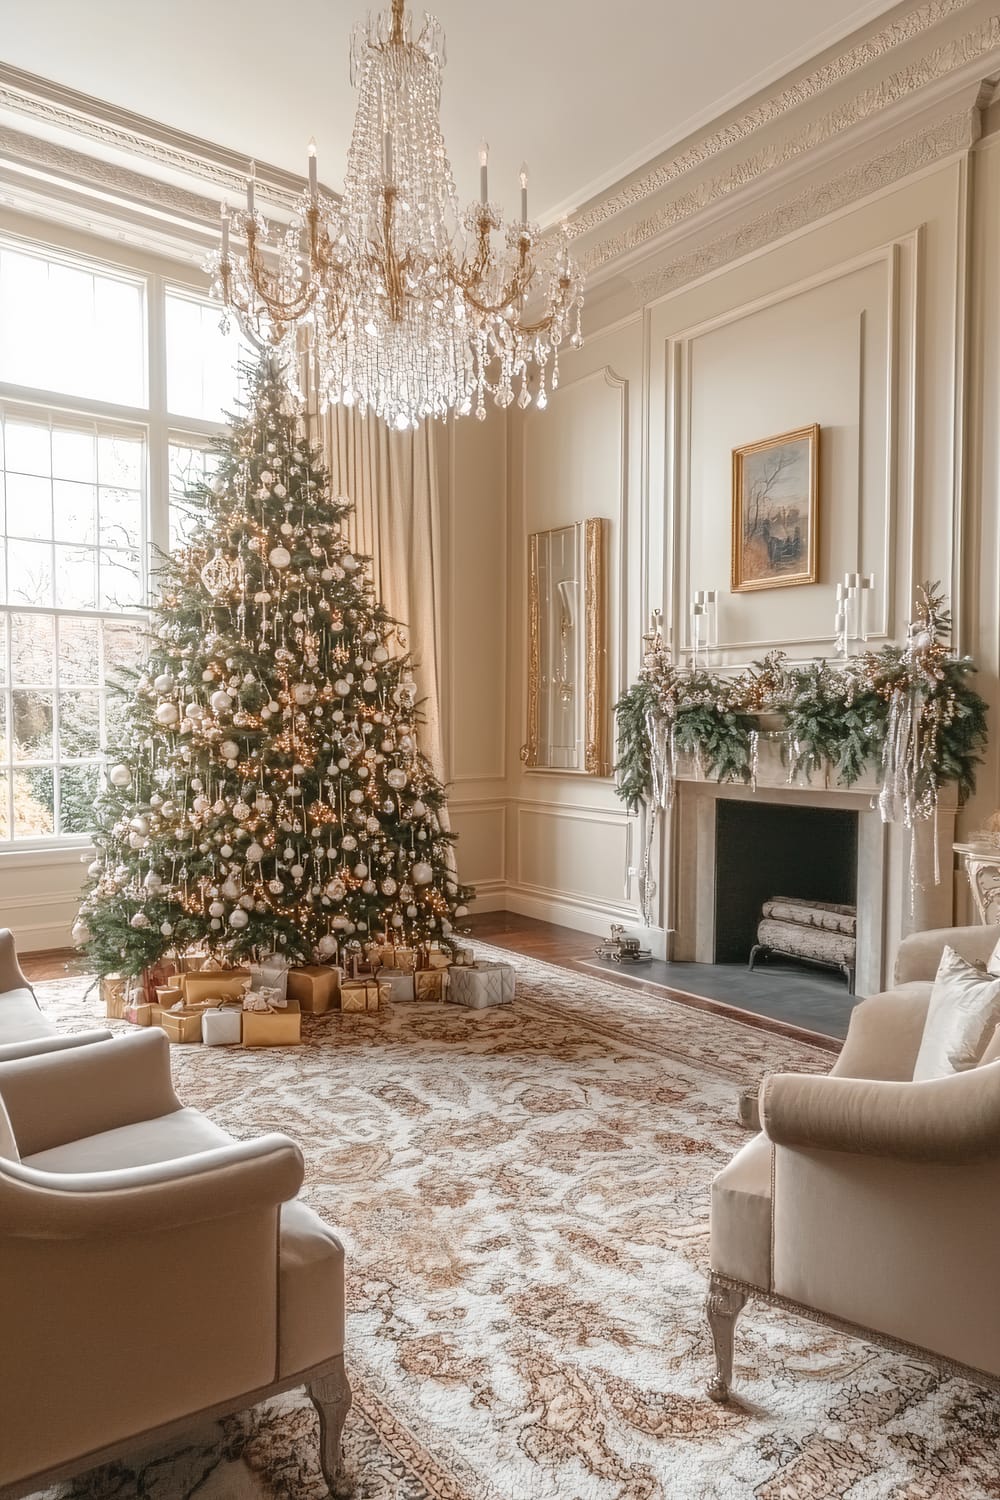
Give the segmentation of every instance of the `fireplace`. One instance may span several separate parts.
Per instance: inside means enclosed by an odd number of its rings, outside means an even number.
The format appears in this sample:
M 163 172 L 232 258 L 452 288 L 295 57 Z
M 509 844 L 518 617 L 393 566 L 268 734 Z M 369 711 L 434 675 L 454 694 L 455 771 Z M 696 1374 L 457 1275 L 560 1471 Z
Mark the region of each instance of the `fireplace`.
M 882 824 L 877 805 L 878 779 L 870 773 L 851 789 L 838 786 L 833 776 L 818 770 L 808 781 L 789 784 L 787 767 L 776 750 L 763 746 L 756 787 L 703 779 L 695 765 L 680 764 L 675 802 L 665 825 L 662 956 L 685 963 L 747 962 L 763 902 L 774 896 L 798 896 L 857 905 L 856 986 L 859 995 L 876 994 L 890 980 L 896 948 L 905 931 L 952 925 L 953 893 L 949 862 L 939 885 L 933 882 L 933 826 L 918 824 L 914 863 L 917 879 L 911 888 L 910 836 L 899 826 Z M 939 804 L 939 849 L 949 850 L 954 839 L 955 801 L 950 795 Z M 657 951 L 657 933 L 651 928 L 647 939 Z
M 817 807 L 767 801 L 761 797 L 751 801 L 720 800 L 716 810 L 715 925 L 714 961 L 718 963 L 746 962 L 754 944 L 764 902 L 778 896 L 794 900 L 855 904 L 857 899 L 858 813 L 851 809 Z

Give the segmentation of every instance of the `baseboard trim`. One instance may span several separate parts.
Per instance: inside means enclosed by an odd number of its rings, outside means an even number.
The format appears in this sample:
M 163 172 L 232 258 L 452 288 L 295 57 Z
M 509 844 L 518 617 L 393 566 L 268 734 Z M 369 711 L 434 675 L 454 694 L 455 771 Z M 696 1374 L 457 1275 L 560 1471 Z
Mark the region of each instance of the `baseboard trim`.
M 611 922 L 622 922 L 633 929 L 637 924 L 636 915 L 624 907 L 587 904 L 568 898 L 536 895 L 521 888 L 507 886 L 504 910 L 594 934 L 607 936 Z

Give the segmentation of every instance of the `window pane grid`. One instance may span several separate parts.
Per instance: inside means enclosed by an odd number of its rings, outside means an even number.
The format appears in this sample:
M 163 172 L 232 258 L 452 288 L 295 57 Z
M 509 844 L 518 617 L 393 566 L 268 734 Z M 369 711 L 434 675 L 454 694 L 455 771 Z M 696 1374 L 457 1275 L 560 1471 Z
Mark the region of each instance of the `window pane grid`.
M 105 776 L 109 688 L 125 661 L 139 662 L 147 621 L 144 615 L 25 611 L 0 608 L 0 628 L 3 638 L 3 680 L 0 703 L 0 838 L 10 843 L 85 836 L 94 797 Z M 51 634 L 39 629 L 51 623 Z

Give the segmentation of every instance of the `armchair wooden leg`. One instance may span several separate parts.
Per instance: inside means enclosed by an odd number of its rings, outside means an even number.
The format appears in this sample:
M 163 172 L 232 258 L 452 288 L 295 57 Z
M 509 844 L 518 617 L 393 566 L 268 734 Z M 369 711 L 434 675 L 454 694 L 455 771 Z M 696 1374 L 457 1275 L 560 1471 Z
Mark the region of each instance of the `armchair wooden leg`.
M 308 1388 L 309 1394 L 318 1413 L 320 1429 L 320 1460 L 323 1473 L 332 1494 L 336 1493 L 335 1486 L 343 1474 L 342 1430 L 353 1399 L 342 1356 L 324 1374 L 314 1379 Z
M 716 1362 L 716 1373 L 708 1387 L 708 1396 L 717 1402 L 724 1403 L 729 1400 L 732 1377 L 734 1338 L 736 1321 L 747 1299 L 746 1295 L 722 1283 L 711 1275 L 705 1305 L 707 1318 L 713 1339 Z

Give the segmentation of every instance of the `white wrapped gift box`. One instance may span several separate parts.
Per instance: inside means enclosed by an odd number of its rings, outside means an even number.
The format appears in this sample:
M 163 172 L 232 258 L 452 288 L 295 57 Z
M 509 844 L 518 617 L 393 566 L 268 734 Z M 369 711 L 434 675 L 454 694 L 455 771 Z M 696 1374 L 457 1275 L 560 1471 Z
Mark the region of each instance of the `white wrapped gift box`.
M 454 964 L 448 972 L 446 998 L 449 1002 L 473 1008 L 484 1008 L 512 1003 L 515 991 L 515 971 L 511 965 L 500 963 L 478 963 L 468 966 Z
M 202 1042 L 208 1046 L 240 1044 L 242 1037 L 242 1006 L 231 1005 L 222 1007 L 206 1009 L 202 1016 Z

